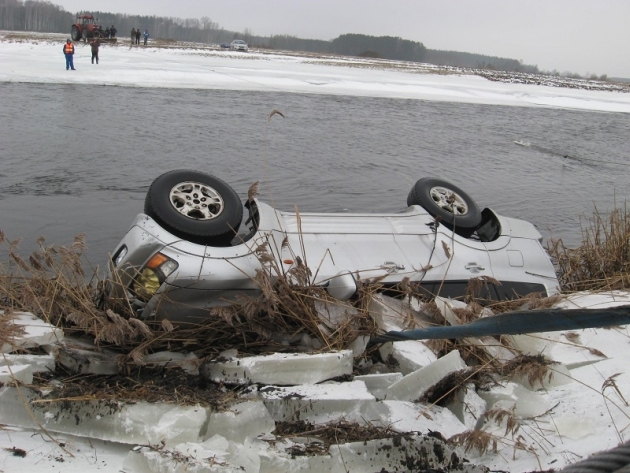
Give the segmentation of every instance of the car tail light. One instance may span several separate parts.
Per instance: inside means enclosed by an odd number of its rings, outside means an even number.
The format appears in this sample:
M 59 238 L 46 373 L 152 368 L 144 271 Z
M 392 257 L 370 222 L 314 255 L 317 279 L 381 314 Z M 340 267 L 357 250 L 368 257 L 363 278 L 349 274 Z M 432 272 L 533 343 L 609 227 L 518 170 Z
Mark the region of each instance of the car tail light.
M 162 254 L 157 252 L 145 265 L 139 272 L 132 284 L 133 291 L 140 300 L 148 301 L 154 295 L 165 280 L 171 274 L 178 268 L 178 263 Z

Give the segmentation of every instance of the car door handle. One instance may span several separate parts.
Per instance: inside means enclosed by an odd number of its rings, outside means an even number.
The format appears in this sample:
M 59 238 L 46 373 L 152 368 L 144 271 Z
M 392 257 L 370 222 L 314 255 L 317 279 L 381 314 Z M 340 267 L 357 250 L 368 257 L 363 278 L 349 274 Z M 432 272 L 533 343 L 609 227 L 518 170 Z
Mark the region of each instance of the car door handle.
M 470 263 L 466 264 L 465 269 L 469 270 L 472 273 L 478 273 L 485 270 L 485 268 L 479 265 L 475 262 L 468 262 Z
M 387 261 L 381 265 L 381 268 L 385 270 L 389 273 L 392 274 L 392 273 L 396 273 L 401 270 L 405 270 L 405 266 L 403 265 L 399 265 L 394 262 L 390 261 Z

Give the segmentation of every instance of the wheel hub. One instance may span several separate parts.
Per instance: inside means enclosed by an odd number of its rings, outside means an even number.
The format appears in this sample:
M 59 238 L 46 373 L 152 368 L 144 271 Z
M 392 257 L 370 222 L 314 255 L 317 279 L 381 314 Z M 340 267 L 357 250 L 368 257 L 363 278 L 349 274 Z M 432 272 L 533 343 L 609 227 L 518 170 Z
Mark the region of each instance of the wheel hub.
M 189 181 L 178 184 L 172 188 L 169 194 L 169 201 L 176 211 L 189 218 L 196 220 L 211 220 L 217 218 L 223 211 L 225 207 L 224 201 L 216 190 L 202 183 Z
M 447 188 L 439 186 L 437 186 L 430 189 L 430 196 L 436 205 L 456 216 L 466 215 L 468 212 L 468 206 L 463 198 L 458 194 Z

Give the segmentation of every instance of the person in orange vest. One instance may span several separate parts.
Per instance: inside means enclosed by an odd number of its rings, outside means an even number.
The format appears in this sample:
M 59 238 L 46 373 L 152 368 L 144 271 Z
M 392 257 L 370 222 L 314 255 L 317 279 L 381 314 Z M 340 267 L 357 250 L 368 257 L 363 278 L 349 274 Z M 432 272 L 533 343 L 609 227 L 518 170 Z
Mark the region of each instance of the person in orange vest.
M 64 56 L 65 54 L 66 64 L 66 70 L 70 69 L 75 70 L 75 68 L 73 62 L 73 56 L 75 51 L 74 46 L 71 41 L 71 39 L 67 39 L 66 43 L 63 48 Z

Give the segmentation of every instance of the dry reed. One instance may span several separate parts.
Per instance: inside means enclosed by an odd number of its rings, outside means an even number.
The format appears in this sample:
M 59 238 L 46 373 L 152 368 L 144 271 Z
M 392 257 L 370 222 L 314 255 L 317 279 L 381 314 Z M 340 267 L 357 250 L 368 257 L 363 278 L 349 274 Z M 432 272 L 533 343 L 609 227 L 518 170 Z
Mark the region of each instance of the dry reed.
M 605 290 L 626 289 L 630 288 L 630 215 L 625 204 L 622 208 L 614 208 L 607 217 L 595 208 L 592 217 L 582 219 L 582 244 L 575 248 L 568 248 L 561 239 L 550 239 L 547 249 L 556 266 L 561 287 L 564 292 L 571 292 L 589 290 Z

